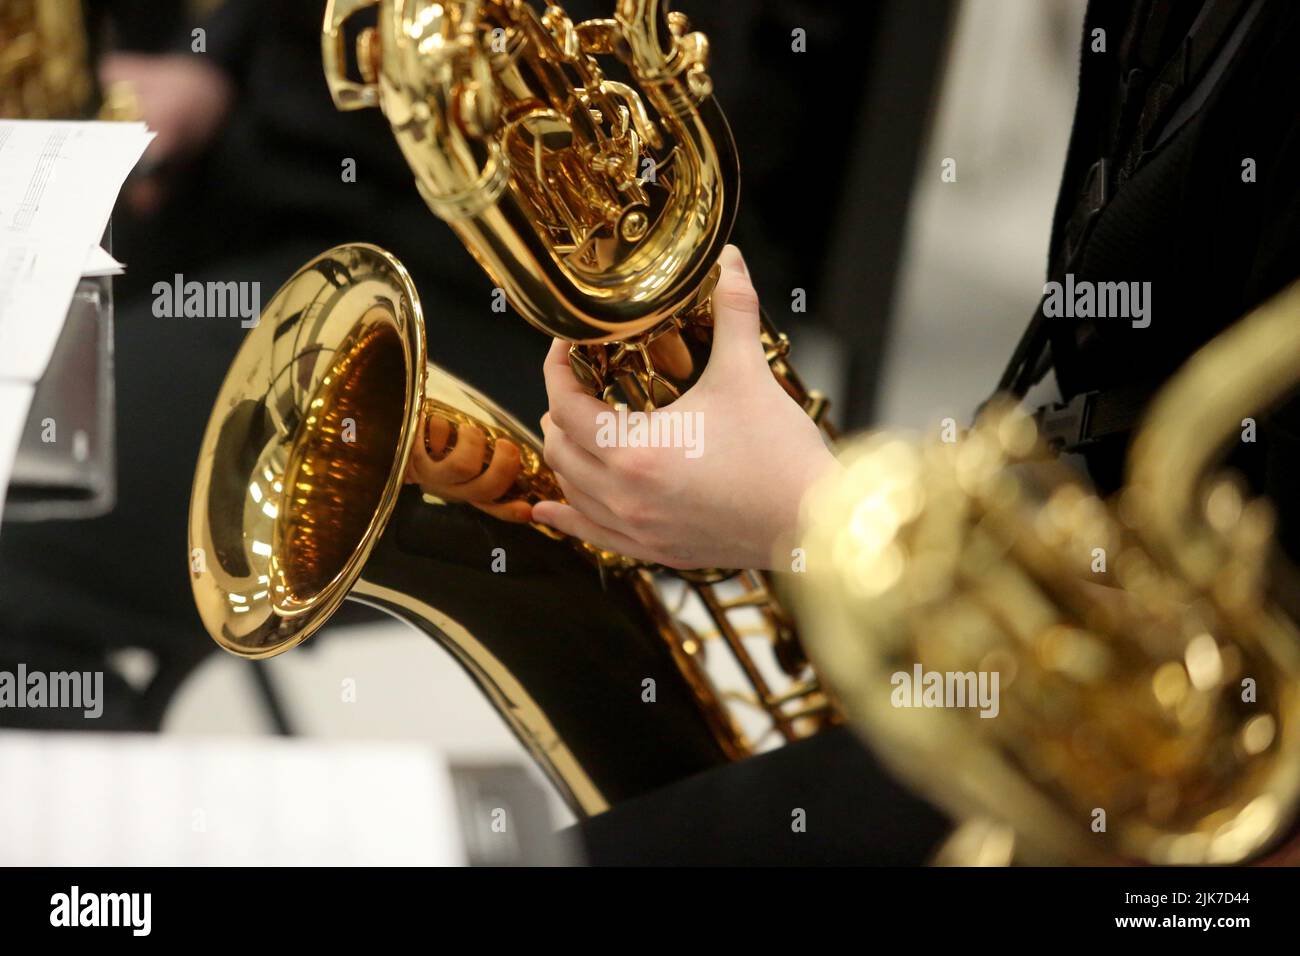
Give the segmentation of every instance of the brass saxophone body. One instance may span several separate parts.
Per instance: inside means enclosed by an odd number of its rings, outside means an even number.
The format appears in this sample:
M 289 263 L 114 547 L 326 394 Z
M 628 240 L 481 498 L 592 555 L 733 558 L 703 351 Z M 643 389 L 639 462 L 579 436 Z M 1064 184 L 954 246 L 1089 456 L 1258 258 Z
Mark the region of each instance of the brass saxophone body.
M 624 340 L 652 330 L 695 305 L 735 221 L 740 173 L 734 142 L 705 72 L 707 41 L 677 16 L 665 21 L 657 1 L 620 2 L 616 19 L 575 24 L 554 4 L 539 15 L 529 3 L 506 0 L 430 3 L 419 0 L 387 0 L 379 5 L 378 26 L 362 32 L 357 46 L 364 84 L 346 80 L 343 23 L 366 3 L 334 2 L 322 38 L 328 82 L 340 109 L 380 105 L 432 211 L 447 222 L 524 319 L 550 335 L 580 343 Z M 622 56 L 644 94 L 604 76 L 596 52 Z

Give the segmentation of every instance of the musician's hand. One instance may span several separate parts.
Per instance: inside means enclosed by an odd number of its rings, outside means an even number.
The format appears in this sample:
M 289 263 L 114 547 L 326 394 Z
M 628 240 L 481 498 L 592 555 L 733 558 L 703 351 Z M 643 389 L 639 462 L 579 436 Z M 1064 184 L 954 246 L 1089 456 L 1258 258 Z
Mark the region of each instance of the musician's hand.
M 497 440 L 487 468 L 483 468 L 488 439 L 480 429 L 470 426 L 456 426 L 437 413 L 423 417 L 405 478 L 405 482 L 419 484 L 422 491 L 448 501 L 467 503 L 498 519 L 521 523 L 531 521 L 532 506 L 521 500 L 497 502 L 511 487 L 522 468 L 519 447 L 507 440 Z
M 124 195 L 135 211 L 146 216 L 154 212 L 164 199 L 166 189 L 163 171 L 200 153 L 208 147 L 226 120 L 235 98 L 235 87 L 224 71 L 204 57 L 179 54 L 155 55 L 115 52 L 104 55 L 99 67 L 99 80 L 105 88 L 118 83 L 129 85 L 143 120 L 157 134 L 125 188 Z
M 611 408 L 584 391 L 569 368 L 566 343 L 555 342 L 544 367 L 551 410 L 542 418 L 546 460 L 556 472 L 568 503 L 538 502 L 533 519 L 616 552 L 679 569 L 710 567 L 783 568 L 772 552 L 777 543 L 794 535 L 801 495 L 818 476 L 837 465 L 815 425 L 774 379 L 759 339 L 759 303 L 738 249 L 729 246 L 721 258 L 722 273 L 713 297 L 715 337 L 709 362 L 697 384 L 662 412 L 693 416 L 700 440 L 697 447 L 605 447 L 600 424 Z

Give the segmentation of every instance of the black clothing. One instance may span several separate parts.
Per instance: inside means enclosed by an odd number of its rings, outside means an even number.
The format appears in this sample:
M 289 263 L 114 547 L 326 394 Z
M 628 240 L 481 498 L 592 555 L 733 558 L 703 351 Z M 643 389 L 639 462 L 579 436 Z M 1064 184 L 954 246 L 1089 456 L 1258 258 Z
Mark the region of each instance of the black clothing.
M 727 865 L 922 865 L 932 858 L 951 829 L 949 820 L 892 779 L 847 727 L 839 727 L 738 763 L 702 773 L 643 797 L 627 801 L 575 827 L 589 864 L 672 866 Z
M 1052 362 L 1063 397 L 1133 385 L 1159 386 L 1200 346 L 1300 275 L 1300 183 L 1292 172 L 1300 166 L 1300 78 L 1294 66 L 1300 56 L 1300 5 L 1274 0 L 1238 4 L 1240 37 L 1208 87 L 1197 92 L 1204 102 L 1187 117 L 1167 108 L 1165 127 L 1148 133 L 1149 152 L 1134 164 L 1134 115 L 1145 105 L 1140 84 L 1129 98 L 1130 114 L 1121 117 L 1126 77 L 1145 62 L 1147 76 L 1180 54 L 1186 32 L 1204 11 L 1200 3 L 1098 3 L 1090 4 L 1085 22 L 1078 105 L 1054 221 L 1048 279 L 1059 281 L 1068 270 L 1078 282 L 1151 282 L 1151 326 L 1141 329 L 1122 319 L 1077 320 L 1045 318 Z M 1279 504 L 1283 546 L 1300 558 L 1300 505 L 1292 495 L 1294 467 L 1300 464 L 1300 405 L 1293 403 L 1260 420 L 1258 444 L 1242 444 L 1231 461 Z M 1067 262 L 1069 225 L 1091 168 L 1103 156 L 1109 162 L 1112 196 L 1098 215 L 1081 249 Z M 1084 450 L 1089 469 L 1104 492 L 1119 487 L 1130 434 L 1105 441 Z M 1106 32 L 1106 52 L 1093 52 L 1095 30 Z

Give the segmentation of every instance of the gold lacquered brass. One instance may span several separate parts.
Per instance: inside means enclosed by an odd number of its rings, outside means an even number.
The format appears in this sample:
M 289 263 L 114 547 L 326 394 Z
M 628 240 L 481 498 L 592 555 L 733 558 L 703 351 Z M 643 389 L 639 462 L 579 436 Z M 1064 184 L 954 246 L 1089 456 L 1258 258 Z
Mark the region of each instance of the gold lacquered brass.
M 885 432 L 861 437 L 843 454 L 845 470 L 808 495 L 804 510 L 809 572 L 792 585 L 811 653 L 856 725 L 903 777 L 965 824 L 942 856 L 945 862 L 1005 861 L 1010 854 L 1025 862 L 1235 863 L 1255 858 L 1292 832 L 1300 789 L 1300 629 L 1279 607 L 1269 577 L 1284 560 L 1274 553 L 1268 502 L 1246 499 L 1236 482 L 1214 471 L 1221 454 L 1241 433 L 1244 418 L 1262 413 L 1294 388 L 1300 378 L 1300 285 L 1294 285 L 1197 352 L 1156 398 L 1131 449 L 1126 487 L 1108 503 L 1044 451 L 1029 417 L 1009 403 L 992 406 L 959 442 L 922 444 Z M 895 692 L 919 667 L 921 674 L 999 674 L 998 715 L 985 719 L 975 707 L 909 707 Z
M 490 442 L 506 438 L 521 449 L 523 468 L 505 499 L 533 501 L 556 495 L 555 478 L 541 460 L 539 439 L 489 400 L 426 360 L 425 323 L 415 290 L 400 262 L 376 247 L 357 244 L 334 248 L 308 263 L 269 301 L 227 374 L 205 434 L 193 487 L 189 532 L 192 587 L 205 628 L 224 649 L 246 658 L 265 658 L 294 647 L 320 628 L 347 597 L 384 609 L 437 640 L 465 668 L 578 814 L 584 815 L 727 760 L 717 727 L 698 703 L 698 690 L 668 639 L 673 623 L 646 608 L 643 571 L 542 528 L 497 521 L 469 505 L 439 499 L 402 483 L 422 414 L 481 430 Z M 641 699 L 644 680 L 655 681 L 655 703 Z M 495 566 L 499 551 L 508 556 L 508 574 Z
M 40 119 L 84 117 L 90 112 L 95 90 L 88 59 L 85 24 L 80 0 L 6 0 L 0 7 L 0 117 Z
M 711 92 L 707 38 L 661 0 L 617 0 L 611 18 L 574 23 L 556 3 L 539 10 L 521 0 L 330 0 L 321 36 L 326 80 L 339 109 L 381 107 L 429 208 L 451 227 L 516 310 L 538 330 L 571 342 L 572 369 L 596 396 L 646 411 L 671 402 L 699 379 L 713 340 L 710 294 L 717 279 L 717 260 L 734 224 L 740 188 L 739 165 L 731 131 Z M 837 717 L 800 647 L 793 622 L 762 572 L 719 570 L 684 575 L 689 598 L 713 626 L 696 635 L 650 569 L 630 571 L 730 754 L 740 758 L 773 740 L 789 741 L 814 732 Z M 831 436 L 824 397 L 804 387 L 788 362 L 789 342 L 764 319 L 762 335 L 774 376 Z M 720 637 L 744 679 L 736 691 L 718 687 L 703 666 L 705 641 Z M 732 703 L 762 718 L 758 730 L 747 732 L 731 717 Z M 768 646 L 761 662 L 751 653 L 745 638 L 758 634 Z M 377 24 L 357 31 L 352 17 L 371 7 Z M 348 36 L 354 36 L 359 77 L 349 74 Z
M 327 10 L 322 42 L 327 81 L 340 109 L 381 105 L 429 207 L 450 225 L 523 318 L 553 336 L 581 342 L 621 340 L 653 329 L 693 306 L 734 222 L 739 186 L 738 161 L 729 128 L 709 89 L 706 40 L 657 0 L 621 0 L 613 19 L 574 24 L 556 4 L 539 13 L 524 0 L 361 0 L 333 0 Z M 378 6 L 378 25 L 363 34 L 358 53 L 364 83 L 348 80 L 343 30 L 356 10 Z M 632 72 L 641 92 L 604 76 L 596 56 L 617 55 Z
M 0 6 L 0 117 L 28 119 L 84 119 L 130 121 L 139 119 L 139 105 L 131 83 L 118 82 L 101 91 L 95 80 L 90 59 L 82 0 L 5 0 Z

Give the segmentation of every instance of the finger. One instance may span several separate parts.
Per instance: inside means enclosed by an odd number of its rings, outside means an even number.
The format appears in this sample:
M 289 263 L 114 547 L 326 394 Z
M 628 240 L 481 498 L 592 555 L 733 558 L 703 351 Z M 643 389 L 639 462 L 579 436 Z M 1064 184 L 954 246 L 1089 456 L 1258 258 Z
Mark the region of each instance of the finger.
M 585 396 L 593 401 L 597 401 L 587 390 L 577 378 L 569 361 L 570 343 L 561 339 L 554 339 L 548 351 L 543 367 L 544 377 L 549 397 L 568 394 Z
M 486 504 L 494 502 L 511 489 L 522 468 L 521 457 L 518 447 L 508 440 L 499 440 L 495 445 L 491 460 L 486 471 L 469 481 L 454 485 L 448 489 L 448 493 L 462 500 Z
M 426 448 L 435 462 L 444 457 L 452 435 L 452 423 L 443 416 L 435 413 L 428 416 L 425 422 L 424 437 Z
M 483 459 L 486 448 L 486 439 L 478 428 L 469 425 L 458 428 L 455 445 L 449 451 L 443 446 L 441 459 L 431 456 L 423 440 L 417 440 L 412 450 L 412 461 L 416 479 L 426 493 L 444 496 L 452 487 L 479 476 L 483 469 Z
M 548 412 L 541 421 L 545 441 L 544 456 L 547 464 L 558 474 L 589 494 L 598 495 L 610 487 L 614 481 L 605 464 L 591 453 L 577 444 L 553 421 Z
M 532 516 L 533 506 L 525 501 L 520 500 L 497 504 L 474 503 L 473 506 L 494 518 L 511 523 L 528 523 L 533 520 Z
M 538 522 L 599 547 L 631 557 L 653 560 L 643 553 L 641 547 L 634 541 L 621 533 L 597 524 L 570 505 L 552 501 L 543 501 L 533 505 L 533 519 Z
M 497 519 L 513 523 L 528 523 L 532 521 L 532 505 L 523 499 L 501 503 L 481 502 L 463 502 Z M 423 492 L 434 495 L 447 502 L 460 503 L 448 489 L 443 487 L 425 487 L 414 475 L 407 475 L 406 483 L 420 484 Z
M 487 451 L 487 438 L 480 429 L 471 425 L 457 427 L 457 435 L 455 444 L 437 464 L 447 484 L 459 484 L 477 477 L 482 473 Z
M 143 78 L 142 70 L 146 70 L 151 60 L 147 56 L 118 51 L 107 53 L 101 58 L 98 71 L 101 83 L 106 86 L 116 81 L 124 79 L 135 80 Z
M 568 360 L 569 343 L 558 339 L 553 342 L 544 365 L 544 375 L 550 413 L 555 422 L 578 444 L 594 454 L 599 454 L 600 449 L 596 442 L 598 415 L 610 410 L 608 405 L 592 396 L 576 378 Z
M 434 472 L 436 464 L 430 456 L 421 437 L 417 435 L 417 440 L 413 443 L 406 473 L 406 480 L 419 484 L 424 491 L 430 493 L 436 493 L 434 486 L 436 482 L 436 476 Z
M 418 433 L 412 447 L 408 468 L 409 479 L 421 485 L 422 489 L 428 493 L 438 493 L 440 481 L 438 471 L 438 464 L 430 454 L 423 437 L 423 433 Z
M 618 529 L 624 523 L 608 507 L 582 490 L 562 476 L 557 474 L 557 479 L 568 503 L 597 523 L 611 529 Z
M 740 252 L 734 245 L 727 245 L 718 261 L 722 271 L 712 294 L 712 309 L 714 324 L 714 335 L 712 349 L 707 369 L 728 374 L 744 367 L 766 362 L 760 338 L 760 310 L 759 301 Z

